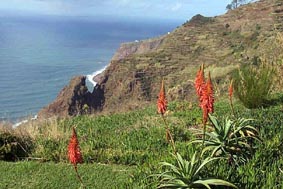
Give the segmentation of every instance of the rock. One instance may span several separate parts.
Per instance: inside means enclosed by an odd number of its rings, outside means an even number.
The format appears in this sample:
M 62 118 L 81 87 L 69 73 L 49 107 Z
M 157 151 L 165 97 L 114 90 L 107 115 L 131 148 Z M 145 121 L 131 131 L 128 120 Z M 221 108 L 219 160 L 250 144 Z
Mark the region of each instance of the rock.
M 68 86 L 65 86 L 60 92 L 55 100 L 50 104 L 42 109 L 38 114 L 38 118 L 46 118 L 55 116 L 58 117 L 65 117 L 91 113 L 95 111 L 99 111 L 104 103 L 104 94 L 99 85 L 97 85 L 92 93 L 88 90 L 85 82 L 86 78 L 85 76 L 77 76 L 72 78 Z

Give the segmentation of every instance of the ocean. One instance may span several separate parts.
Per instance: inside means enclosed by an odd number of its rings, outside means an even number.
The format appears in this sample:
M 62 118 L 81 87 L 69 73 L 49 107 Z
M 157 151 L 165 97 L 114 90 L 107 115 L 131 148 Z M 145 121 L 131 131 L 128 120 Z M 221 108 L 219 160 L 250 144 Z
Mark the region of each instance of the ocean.
M 0 17 L 0 118 L 0 122 L 7 121 L 15 123 L 21 121 L 27 117 L 34 117 L 40 109 L 53 101 L 61 89 L 66 85 L 73 76 L 80 75 L 86 75 L 93 76 L 96 72 L 105 68 L 121 43 L 150 38 L 165 34 L 177 27 L 180 23 L 174 22 L 162 21 L 115 19 L 105 19 L 85 17 L 58 17 L 54 16 L 26 17 L 10 17 Z M 88 86 L 92 87 L 89 81 Z

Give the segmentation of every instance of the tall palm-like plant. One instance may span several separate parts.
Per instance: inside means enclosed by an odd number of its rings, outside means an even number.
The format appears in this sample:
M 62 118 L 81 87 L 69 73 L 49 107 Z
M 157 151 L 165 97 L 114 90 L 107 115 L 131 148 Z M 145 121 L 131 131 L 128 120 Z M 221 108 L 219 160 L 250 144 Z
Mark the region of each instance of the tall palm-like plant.
M 201 154 L 203 154 L 209 151 L 212 157 L 226 157 L 235 162 L 239 161 L 245 161 L 251 154 L 254 148 L 252 144 L 256 140 L 260 141 L 259 133 L 258 133 L 257 129 L 248 123 L 252 120 L 250 119 L 239 118 L 233 121 L 227 118 L 222 123 L 218 121 L 216 117 L 209 115 L 209 117 L 213 127 L 212 131 L 206 133 L 206 139 L 204 142 L 205 146 Z M 200 143 L 204 140 L 198 139 L 199 140 L 192 141 L 192 143 Z
M 218 158 L 213 158 L 209 157 L 203 160 L 196 157 L 196 153 L 191 157 L 190 161 L 183 159 L 181 155 L 178 153 L 174 156 L 177 162 L 177 165 L 174 165 L 167 162 L 162 162 L 162 166 L 166 168 L 166 171 L 158 175 L 161 180 L 158 188 L 177 188 L 184 189 L 189 188 L 187 189 L 204 188 L 211 189 L 211 186 L 217 186 L 217 185 L 230 187 L 237 188 L 234 184 L 221 179 L 209 178 L 202 178 L 201 175 L 202 170 L 206 165 L 208 163 Z

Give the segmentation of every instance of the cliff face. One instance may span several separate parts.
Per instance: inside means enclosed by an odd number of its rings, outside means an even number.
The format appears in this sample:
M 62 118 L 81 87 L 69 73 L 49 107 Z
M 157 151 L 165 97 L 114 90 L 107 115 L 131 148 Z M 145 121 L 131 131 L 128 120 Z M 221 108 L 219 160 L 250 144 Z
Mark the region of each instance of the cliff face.
M 107 112 L 111 112 L 124 111 L 138 108 L 155 103 L 162 78 L 165 80 L 165 84 L 169 100 L 180 100 L 185 99 L 190 101 L 195 100 L 195 92 L 193 86 L 195 75 L 201 64 L 204 63 L 206 67 L 206 71 L 210 71 L 215 86 L 216 96 L 222 95 L 224 89 L 224 94 L 226 94 L 226 88 L 230 73 L 237 68 L 239 64 L 250 62 L 259 56 L 266 55 L 272 56 L 274 49 L 272 49 L 276 34 L 275 27 L 281 31 L 282 27 L 283 0 L 262 0 L 255 3 L 242 6 L 234 10 L 228 11 L 225 15 L 210 18 L 197 15 L 187 22 L 170 33 L 159 38 L 137 42 L 122 44 L 112 59 L 106 70 L 95 79 L 99 83 L 92 94 L 99 93 L 91 97 L 99 101 L 99 105 L 94 106 L 93 110 L 102 109 Z M 67 113 L 74 115 L 79 111 L 75 107 L 74 113 Z
M 65 86 L 60 92 L 54 102 L 43 108 L 38 114 L 38 118 L 46 118 L 54 116 L 59 117 L 65 117 L 91 113 L 101 109 L 104 99 L 104 95 L 102 89 L 101 91 L 98 85 L 91 94 L 88 90 L 85 83 L 86 77 L 82 76 L 79 76 L 72 78 L 68 86 Z

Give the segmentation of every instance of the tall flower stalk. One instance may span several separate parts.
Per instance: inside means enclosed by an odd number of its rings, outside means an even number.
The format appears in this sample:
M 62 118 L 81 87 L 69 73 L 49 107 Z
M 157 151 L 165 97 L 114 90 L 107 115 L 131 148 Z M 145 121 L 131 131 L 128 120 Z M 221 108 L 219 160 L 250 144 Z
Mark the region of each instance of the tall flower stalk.
M 157 110 L 160 115 L 161 113 L 161 116 L 163 120 L 166 127 L 166 140 L 170 143 L 171 143 L 174 153 L 176 154 L 176 150 L 175 143 L 167 122 L 164 115 L 166 113 L 167 109 L 167 102 L 165 92 L 164 80 L 162 80 L 161 86 L 157 102 Z
M 206 125 L 208 118 L 208 114 L 214 112 L 214 101 L 213 86 L 211 80 L 210 73 L 209 71 L 208 78 L 202 92 L 201 101 L 201 107 L 203 111 L 203 143 L 205 140 Z
M 68 157 L 71 164 L 73 164 L 77 177 L 83 186 L 83 184 L 82 180 L 78 172 L 77 168 L 77 164 L 82 163 L 83 163 L 83 160 L 77 136 L 75 128 L 73 126 L 72 131 L 72 136 L 69 143 L 68 148 Z
M 228 88 L 229 98 L 231 110 L 233 115 L 235 116 L 234 108 L 233 103 L 233 78 L 230 82 L 229 89 Z
M 209 72 L 207 81 L 205 83 L 204 72 L 204 68 L 203 63 L 197 74 L 195 81 L 195 86 L 196 92 L 199 98 L 199 104 L 202 110 L 203 114 L 203 144 L 205 140 L 206 125 L 208 118 L 208 114 L 214 112 L 214 95 L 213 86 L 210 75 L 210 72 Z

